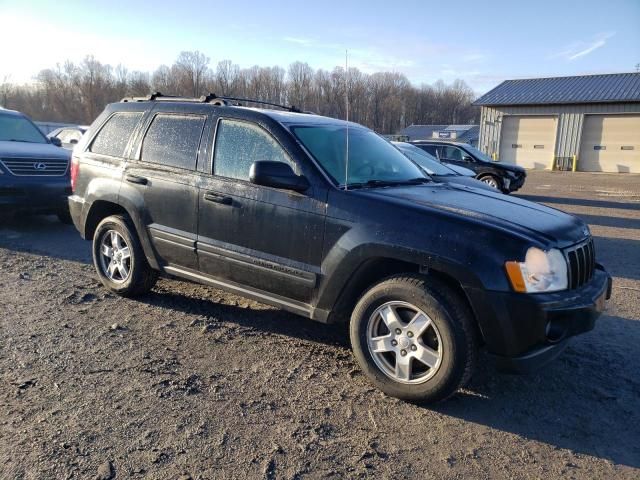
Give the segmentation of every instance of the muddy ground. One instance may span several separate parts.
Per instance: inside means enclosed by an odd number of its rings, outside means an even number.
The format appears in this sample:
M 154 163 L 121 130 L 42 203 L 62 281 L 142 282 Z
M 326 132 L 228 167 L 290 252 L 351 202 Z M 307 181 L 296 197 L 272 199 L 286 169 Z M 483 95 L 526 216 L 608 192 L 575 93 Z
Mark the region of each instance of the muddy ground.
M 122 299 L 105 291 L 95 278 L 88 244 L 80 239 L 73 228 L 59 224 L 53 217 L 26 218 L 0 224 L 0 479 L 143 478 L 293 478 L 638 478 L 640 474 L 640 176 L 533 172 L 521 195 L 580 215 L 590 223 L 600 259 L 614 276 L 614 294 L 594 331 L 575 339 L 565 353 L 541 372 L 526 376 L 499 375 L 484 359 L 468 390 L 436 408 L 410 404 L 386 397 L 368 384 L 351 357 L 345 327 L 328 327 L 211 288 L 173 280 L 161 280 L 151 294 L 136 300 Z

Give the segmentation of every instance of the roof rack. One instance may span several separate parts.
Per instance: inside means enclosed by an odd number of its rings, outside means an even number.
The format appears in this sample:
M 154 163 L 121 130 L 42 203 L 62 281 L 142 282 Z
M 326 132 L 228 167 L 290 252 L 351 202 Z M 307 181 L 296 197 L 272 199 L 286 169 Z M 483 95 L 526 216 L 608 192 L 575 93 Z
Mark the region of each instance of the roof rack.
M 218 106 L 222 106 L 235 105 L 231 102 L 236 102 L 235 106 L 241 106 L 239 102 L 244 102 L 277 107 L 295 113 L 306 113 L 294 106 L 287 106 L 276 103 L 253 99 L 241 98 L 235 97 L 219 96 L 214 93 L 210 93 L 197 98 L 193 97 L 185 97 L 169 95 L 165 95 L 159 92 L 154 92 L 148 95 L 139 97 L 126 97 L 119 101 L 123 103 L 134 102 L 159 101 L 172 102 L 181 102 L 210 103 Z

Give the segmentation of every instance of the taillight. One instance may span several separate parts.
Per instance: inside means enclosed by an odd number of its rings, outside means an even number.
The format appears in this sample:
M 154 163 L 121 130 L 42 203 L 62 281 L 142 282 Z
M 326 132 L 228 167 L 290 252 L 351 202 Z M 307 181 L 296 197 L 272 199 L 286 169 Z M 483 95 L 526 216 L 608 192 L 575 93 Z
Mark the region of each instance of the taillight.
M 73 193 L 75 193 L 75 190 L 77 178 L 79 171 L 79 161 L 78 157 L 73 156 L 71 160 L 70 171 L 71 188 Z

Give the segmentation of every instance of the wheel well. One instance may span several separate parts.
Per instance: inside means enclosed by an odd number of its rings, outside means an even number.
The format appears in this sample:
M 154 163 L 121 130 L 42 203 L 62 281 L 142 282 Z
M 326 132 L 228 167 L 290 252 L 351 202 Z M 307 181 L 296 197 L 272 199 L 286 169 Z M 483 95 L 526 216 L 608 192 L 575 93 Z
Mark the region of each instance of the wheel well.
M 85 224 L 85 238 L 88 240 L 92 240 L 96 229 L 99 223 L 105 218 L 112 215 L 123 214 L 127 214 L 126 210 L 121 206 L 115 203 L 107 201 L 95 201 L 92 206 L 87 216 Z
M 335 322 L 348 322 L 352 311 L 360 297 L 371 287 L 389 276 L 404 273 L 421 273 L 438 279 L 459 295 L 462 300 L 466 302 L 472 315 L 474 311 L 459 281 L 450 275 L 446 273 L 429 268 L 423 268 L 416 264 L 389 258 L 376 258 L 365 261 L 356 271 L 349 280 L 332 311 L 330 321 Z M 478 326 L 477 320 L 474 314 L 474 323 Z

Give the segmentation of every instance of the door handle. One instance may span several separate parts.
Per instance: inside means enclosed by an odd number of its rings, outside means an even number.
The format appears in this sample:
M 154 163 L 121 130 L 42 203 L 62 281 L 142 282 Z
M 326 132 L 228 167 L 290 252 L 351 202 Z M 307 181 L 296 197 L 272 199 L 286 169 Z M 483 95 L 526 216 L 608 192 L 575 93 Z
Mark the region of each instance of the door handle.
M 125 180 L 130 183 L 142 185 L 145 185 L 149 182 L 146 178 L 133 175 L 125 175 Z
M 212 192 L 206 192 L 204 195 L 204 200 L 225 205 L 232 205 L 233 201 L 232 197 L 226 196 Z

